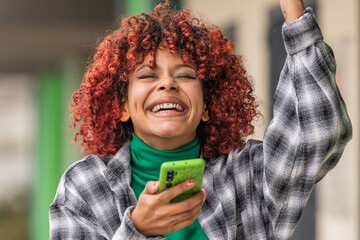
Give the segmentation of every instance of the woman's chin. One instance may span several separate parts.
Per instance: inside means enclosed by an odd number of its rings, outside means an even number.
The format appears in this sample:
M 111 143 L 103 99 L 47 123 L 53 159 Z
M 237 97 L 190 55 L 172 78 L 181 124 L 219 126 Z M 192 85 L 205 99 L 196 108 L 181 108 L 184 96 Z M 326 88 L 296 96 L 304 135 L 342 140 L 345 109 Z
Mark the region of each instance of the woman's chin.
M 166 142 L 176 142 L 183 145 L 191 142 L 195 139 L 196 135 L 196 131 L 189 133 L 183 130 L 185 130 L 185 129 L 177 127 L 174 127 L 170 129 L 158 129 L 154 134 L 159 141 Z
M 177 130 L 171 129 L 165 129 L 163 130 L 159 130 L 154 134 L 159 138 L 163 138 L 164 140 L 169 139 L 175 138 L 179 138 L 183 137 L 183 134 L 180 133 L 182 132 Z

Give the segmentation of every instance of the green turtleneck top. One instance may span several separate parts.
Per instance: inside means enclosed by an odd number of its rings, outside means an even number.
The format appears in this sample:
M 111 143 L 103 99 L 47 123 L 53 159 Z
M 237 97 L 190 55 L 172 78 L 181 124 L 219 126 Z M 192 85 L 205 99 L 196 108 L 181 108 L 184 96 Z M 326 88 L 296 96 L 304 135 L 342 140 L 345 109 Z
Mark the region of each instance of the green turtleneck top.
M 145 186 L 148 181 L 159 181 L 160 167 L 163 162 L 198 158 L 200 154 L 200 144 L 197 137 L 193 142 L 174 150 L 161 150 L 153 148 L 149 146 L 133 133 L 133 138 L 130 143 L 132 156 L 131 163 L 132 177 L 131 182 L 131 186 L 134 191 L 137 198 L 138 199 Z M 165 234 L 166 239 L 182 240 L 195 239 L 197 240 L 208 239 L 197 219 L 192 223 L 194 224 L 169 234 Z

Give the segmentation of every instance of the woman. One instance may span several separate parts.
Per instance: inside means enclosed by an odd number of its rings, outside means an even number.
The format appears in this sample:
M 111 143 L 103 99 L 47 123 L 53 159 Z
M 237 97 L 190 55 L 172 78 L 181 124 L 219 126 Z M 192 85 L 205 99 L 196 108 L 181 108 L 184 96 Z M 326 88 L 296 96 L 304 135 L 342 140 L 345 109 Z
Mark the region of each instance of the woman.
M 275 96 L 274 116 L 265 133 L 263 142 L 252 140 L 245 142 L 245 137 L 253 133 L 252 121 L 258 114 L 251 84 L 241 63 L 241 57 L 233 54 L 233 44 L 223 37 L 220 30 L 191 17 L 189 11 L 173 12 L 167 8 L 168 2 L 157 6 L 154 12 L 124 19 L 120 28 L 105 38 L 99 46 L 80 88 L 73 96 L 72 109 L 75 123 L 81 122 L 75 137 L 81 135 L 83 149 L 89 155 L 68 168 L 61 179 L 54 201 L 50 207 L 50 223 L 51 239 L 146 239 L 287 239 L 291 237 L 313 187 L 338 161 L 346 144 L 350 140 L 352 131 L 346 108 L 335 83 L 335 62 L 332 50 L 322 40 L 322 35 L 310 8 L 304 11 L 302 0 L 281 0 L 280 4 L 286 21 L 283 27 L 283 36 L 288 55 Z M 160 166 L 162 162 L 200 157 L 206 161 L 203 189 L 192 197 L 179 203 L 169 203 L 172 198 L 194 186 L 194 180 L 190 179 L 158 194 L 158 179 Z

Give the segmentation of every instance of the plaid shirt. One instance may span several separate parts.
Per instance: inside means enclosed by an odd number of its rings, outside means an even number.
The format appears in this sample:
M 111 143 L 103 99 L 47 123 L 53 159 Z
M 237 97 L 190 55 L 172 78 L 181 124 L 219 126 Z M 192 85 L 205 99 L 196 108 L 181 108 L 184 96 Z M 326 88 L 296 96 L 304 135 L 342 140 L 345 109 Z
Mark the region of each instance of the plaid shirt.
M 311 9 L 307 9 L 302 17 L 293 23 L 283 26 L 283 36 L 288 56 L 276 92 L 274 106 L 274 116 L 265 133 L 263 142 L 249 139 L 244 149 L 231 151 L 229 155 L 207 160 L 203 185 L 209 194 L 199 215 L 198 220 L 209 239 L 287 239 L 291 237 L 314 185 L 331 169 L 335 166 L 352 134 L 351 124 L 344 103 L 335 83 L 335 72 L 336 66 L 332 50 L 322 40 L 322 35 L 313 15 Z M 129 215 L 138 202 L 131 187 L 130 145 L 128 141 L 115 156 L 103 157 L 91 155 L 69 167 L 61 178 L 54 201 L 50 207 L 50 239 L 145 239 L 134 227 Z M 150 239 L 163 239 L 162 235 Z

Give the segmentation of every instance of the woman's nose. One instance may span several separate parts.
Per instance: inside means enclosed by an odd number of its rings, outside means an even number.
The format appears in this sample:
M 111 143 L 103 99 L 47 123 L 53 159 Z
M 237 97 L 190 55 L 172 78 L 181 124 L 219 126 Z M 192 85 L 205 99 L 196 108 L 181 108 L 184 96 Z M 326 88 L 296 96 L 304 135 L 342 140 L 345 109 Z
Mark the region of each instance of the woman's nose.
M 165 91 L 176 91 L 178 90 L 178 86 L 176 81 L 173 77 L 169 76 L 164 76 L 161 80 L 158 86 L 158 90 Z

